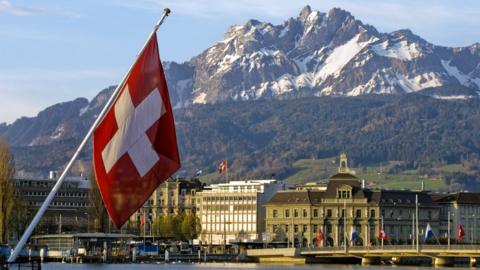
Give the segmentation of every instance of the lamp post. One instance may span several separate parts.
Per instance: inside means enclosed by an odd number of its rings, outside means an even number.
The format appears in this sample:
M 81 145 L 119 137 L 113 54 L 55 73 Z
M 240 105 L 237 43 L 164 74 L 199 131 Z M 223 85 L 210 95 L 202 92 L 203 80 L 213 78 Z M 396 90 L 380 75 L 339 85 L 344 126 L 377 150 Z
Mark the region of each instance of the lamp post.
M 447 213 L 447 241 L 448 249 L 450 249 L 450 237 L 451 233 L 450 232 L 451 228 L 450 221 L 450 210 L 448 210 Z
M 87 231 L 89 234 L 90 230 L 90 216 L 87 212 L 83 213 L 87 216 Z
M 416 212 L 416 245 L 417 252 L 419 252 L 420 251 L 419 246 L 419 217 L 418 200 L 418 194 L 416 194 L 415 204 Z
M 414 250 L 415 246 L 415 216 L 413 212 L 411 213 L 412 217 L 412 226 L 411 233 L 412 247 Z
M 473 220 L 473 225 L 472 223 L 473 228 L 472 235 L 472 244 L 475 244 L 476 242 L 476 218 L 475 214 L 472 214 Z
M 384 218 L 382 214 L 381 219 L 381 231 L 382 229 L 384 233 L 385 232 L 384 223 Z M 383 250 L 384 242 L 384 237 L 385 236 L 381 235 L 381 246 Z

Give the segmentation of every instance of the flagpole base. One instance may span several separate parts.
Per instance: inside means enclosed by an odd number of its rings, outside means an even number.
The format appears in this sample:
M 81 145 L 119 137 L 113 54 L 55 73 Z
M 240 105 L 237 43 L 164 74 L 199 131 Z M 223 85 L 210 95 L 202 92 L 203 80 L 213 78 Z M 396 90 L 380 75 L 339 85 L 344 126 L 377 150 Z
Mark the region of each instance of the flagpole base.
M 433 258 L 432 259 L 432 266 L 439 267 L 454 266 L 454 258 L 452 257 L 435 257 Z
M 470 260 L 470 267 L 477 267 L 477 258 L 475 257 L 471 257 Z
M 361 265 L 380 265 L 381 263 L 381 257 L 363 257 L 361 263 Z

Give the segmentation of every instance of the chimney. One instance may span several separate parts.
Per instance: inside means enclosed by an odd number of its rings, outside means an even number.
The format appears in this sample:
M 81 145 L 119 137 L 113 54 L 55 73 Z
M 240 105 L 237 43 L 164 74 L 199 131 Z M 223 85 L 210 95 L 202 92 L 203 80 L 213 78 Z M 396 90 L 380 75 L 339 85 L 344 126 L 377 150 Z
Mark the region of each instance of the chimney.
M 57 180 L 58 176 L 58 171 L 57 171 L 51 170 L 53 171 L 49 171 L 49 179 L 52 180 Z

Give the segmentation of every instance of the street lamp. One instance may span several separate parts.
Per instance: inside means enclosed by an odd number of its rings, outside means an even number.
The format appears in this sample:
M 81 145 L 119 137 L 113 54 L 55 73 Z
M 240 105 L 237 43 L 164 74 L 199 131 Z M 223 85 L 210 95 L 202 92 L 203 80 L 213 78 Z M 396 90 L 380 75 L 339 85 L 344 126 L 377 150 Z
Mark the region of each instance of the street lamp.
M 473 220 L 473 225 L 472 223 L 473 228 L 472 235 L 472 244 L 475 244 L 476 242 L 476 237 L 475 239 L 476 233 L 476 218 L 475 214 L 472 214 Z
M 88 213 L 87 212 L 83 213 L 87 216 L 87 231 L 89 234 L 90 230 L 89 228 L 90 228 L 89 224 L 90 226 L 90 217 Z

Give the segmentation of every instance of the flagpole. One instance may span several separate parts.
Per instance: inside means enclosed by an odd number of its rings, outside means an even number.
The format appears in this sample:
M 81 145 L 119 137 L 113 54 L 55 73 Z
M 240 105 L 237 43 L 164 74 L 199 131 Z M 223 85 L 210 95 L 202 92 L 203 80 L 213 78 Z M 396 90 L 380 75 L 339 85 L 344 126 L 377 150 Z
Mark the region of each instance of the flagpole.
M 383 232 L 383 234 L 381 234 L 381 246 L 383 250 L 384 242 L 384 240 L 385 236 L 384 238 L 385 233 L 384 222 L 383 214 L 381 217 L 381 229 Z
M 226 158 L 226 183 L 230 182 L 229 181 L 228 176 L 229 176 L 228 167 L 228 161 Z
M 87 143 L 98 125 L 103 119 L 113 103 L 118 96 L 135 64 L 147 45 L 149 41 L 163 23 L 164 19 L 171 13 L 170 9 L 165 8 L 162 16 L 155 25 L 148 38 L 135 60 L 114 91 L 85 136 L 63 171 L 61 175 L 47 197 L 42 205 L 39 209 L 14 249 L 8 260 L 9 263 L 15 262 L 17 257 L 41 219 L 60 188 L 73 164 Z
M 448 235 L 447 239 L 448 249 L 450 249 L 450 229 L 451 231 L 450 226 L 450 210 L 448 210 L 447 213 L 448 216 L 447 217 Z
M 421 252 L 420 251 L 419 244 L 419 217 L 418 200 L 418 194 L 416 194 L 415 205 L 415 212 L 416 219 L 415 217 L 416 223 L 416 245 L 417 253 Z

